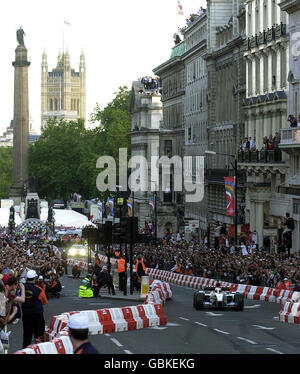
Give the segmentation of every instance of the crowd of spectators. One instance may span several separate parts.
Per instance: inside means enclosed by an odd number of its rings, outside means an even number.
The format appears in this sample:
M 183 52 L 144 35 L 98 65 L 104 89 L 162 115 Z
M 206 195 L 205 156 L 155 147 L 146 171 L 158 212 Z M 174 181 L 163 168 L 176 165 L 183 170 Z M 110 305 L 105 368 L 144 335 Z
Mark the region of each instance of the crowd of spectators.
M 278 150 L 281 139 L 281 137 L 280 132 L 275 132 L 275 135 L 265 136 L 264 135 L 262 147 L 259 151 L 270 150 Z M 255 136 L 253 137 L 246 137 L 242 139 L 240 139 L 239 150 L 240 151 L 257 151 L 256 138 Z M 294 128 L 295 127 L 300 127 L 300 113 L 298 116 L 298 121 L 297 119 L 294 115 L 290 114 L 288 117 L 288 122 L 290 122 L 290 127 Z
M 261 151 L 268 150 L 278 150 L 281 138 L 280 133 L 276 132 L 274 136 L 272 135 L 268 136 L 264 136 Z M 239 150 L 244 152 L 251 151 L 256 151 L 257 149 L 256 139 L 255 135 L 252 139 L 252 137 L 244 137 L 246 138 L 240 140 Z
M 34 244 L 28 240 L 28 236 L 33 237 L 33 232 L 22 234 L 12 233 L 6 228 L 0 227 L 0 289 L 6 289 L 11 282 L 18 285 L 17 290 L 20 294 L 21 288 L 20 284 L 26 283 L 26 275 L 29 270 L 35 270 L 37 274 L 36 282 L 44 291 L 47 296 L 52 295 L 58 297 L 62 287 L 59 278 L 65 273 L 61 261 L 55 254 L 52 245 L 44 238 L 40 237 Z
M 235 283 L 247 284 L 260 286 L 275 287 L 278 282 L 288 279 L 293 284 L 300 284 L 300 251 L 285 257 L 278 253 L 254 249 L 243 251 L 243 246 L 238 247 L 222 245 L 219 249 L 209 248 L 203 244 L 183 241 L 177 242 L 160 244 L 156 247 L 151 245 L 147 246 L 140 244 L 136 246 L 135 250 L 143 256 L 146 267 L 170 271 L 177 269 L 176 265 L 178 265 L 180 271 L 175 271 L 180 273 Z
M 149 90 L 157 90 L 161 87 L 160 78 L 156 76 L 154 78 L 151 76 L 144 76 L 146 77 L 139 78 L 139 80 L 143 85 L 144 89 Z

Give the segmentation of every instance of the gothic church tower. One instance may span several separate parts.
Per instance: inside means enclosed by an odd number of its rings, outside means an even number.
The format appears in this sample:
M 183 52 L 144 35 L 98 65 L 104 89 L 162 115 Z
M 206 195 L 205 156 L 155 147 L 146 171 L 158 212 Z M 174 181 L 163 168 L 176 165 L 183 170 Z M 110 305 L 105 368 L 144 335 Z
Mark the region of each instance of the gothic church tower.
M 75 120 L 80 118 L 86 121 L 86 70 L 85 57 L 83 52 L 81 53 L 80 58 L 79 71 L 77 72 L 71 67 L 69 51 L 63 53 L 59 53 L 57 61 L 57 65 L 52 71 L 48 71 L 48 65 L 46 52 L 44 52 L 42 56 L 41 73 L 41 121 L 42 127 L 46 124 L 48 119 L 56 118 L 58 120 Z

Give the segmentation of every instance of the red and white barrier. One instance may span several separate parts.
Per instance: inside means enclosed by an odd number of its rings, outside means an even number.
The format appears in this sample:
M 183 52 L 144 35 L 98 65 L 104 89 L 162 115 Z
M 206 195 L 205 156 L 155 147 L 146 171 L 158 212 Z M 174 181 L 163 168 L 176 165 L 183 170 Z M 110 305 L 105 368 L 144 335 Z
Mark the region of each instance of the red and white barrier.
M 40 344 L 31 345 L 24 349 L 15 352 L 15 354 L 73 354 L 73 346 L 69 337 L 70 336 L 61 336 L 63 337 L 53 339 L 51 342 L 39 343 Z
M 134 330 L 155 326 L 166 325 L 167 319 L 164 313 L 161 303 L 151 303 L 129 307 L 81 311 L 87 315 L 89 322 L 89 334 L 92 335 Z M 46 342 L 28 346 L 25 349 L 15 352 L 15 354 L 73 354 L 73 348 L 68 333 L 67 323 L 70 315 L 79 312 L 71 312 L 52 317 L 49 328 L 46 332 Z
M 282 310 L 279 313 L 279 320 L 286 323 L 300 324 L 300 303 L 295 303 L 291 301 L 288 301 L 283 304 Z
M 274 302 L 282 304 L 287 301 L 291 300 L 300 302 L 300 292 L 295 292 L 292 290 L 281 290 L 274 288 L 258 286 L 254 286 L 242 284 L 235 284 L 221 281 L 221 287 L 230 287 L 230 292 L 240 292 L 246 299 L 260 300 L 268 302 Z M 187 286 L 196 289 L 202 289 L 206 287 L 215 287 L 217 282 L 216 280 L 206 278 L 190 276 L 186 276 L 186 275 L 168 272 L 156 269 L 152 269 L 146 268 L 146 274 L 151 277 L 156 278 L 172 283 L 182 286 Z

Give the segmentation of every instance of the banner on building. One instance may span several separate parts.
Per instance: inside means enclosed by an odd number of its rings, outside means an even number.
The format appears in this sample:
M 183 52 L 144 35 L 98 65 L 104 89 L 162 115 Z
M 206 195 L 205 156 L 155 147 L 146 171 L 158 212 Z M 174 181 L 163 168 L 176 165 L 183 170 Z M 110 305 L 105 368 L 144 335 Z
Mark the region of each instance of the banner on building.
M 150 197 L 149 200 L 149 204 L 152 209 L 156 208 L 155 207 L 155 197 Z
M 235 177 L 224 177 L 225 183 L 226 203 L 226 215 L 230 216 L 234 216 L 235 214 Z
M 128 198 L 127 201 L 128 212 L 128 216 L 131 217 L 133 216 L 133 200 L 132 198 Z
M 98 205 L 99 215 L 99 219 L 102 220 L 103 218 L 103 206 L 102 202 L 99 201 L 97 204 Z
M 111 215 L 114 216 L 114 200 L 113 198 L 109 198 L 108 201 L 109 208 L 111 212 Z

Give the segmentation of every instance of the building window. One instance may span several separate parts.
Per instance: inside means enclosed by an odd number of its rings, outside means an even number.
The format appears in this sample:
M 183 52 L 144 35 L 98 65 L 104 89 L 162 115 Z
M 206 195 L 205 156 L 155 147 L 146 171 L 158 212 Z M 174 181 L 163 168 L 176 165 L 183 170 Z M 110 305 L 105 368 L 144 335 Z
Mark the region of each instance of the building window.
M 168 157 L 172 157 L 172 140 L 165 140 L 164 143 L 164 154 L 168 156 Z
M 50 99 L 50 111 L 53 111 L 53 101 L 54 100 Z
M 294 93 L 294 112 L 295 116 L 296 116 L 300 115 L 299 111 L 298 110 L 298 93 L 296 90 Z
M 58 109 L 58 102 L 56 97 L 55 99 L 55 111 L 59 110 Z

